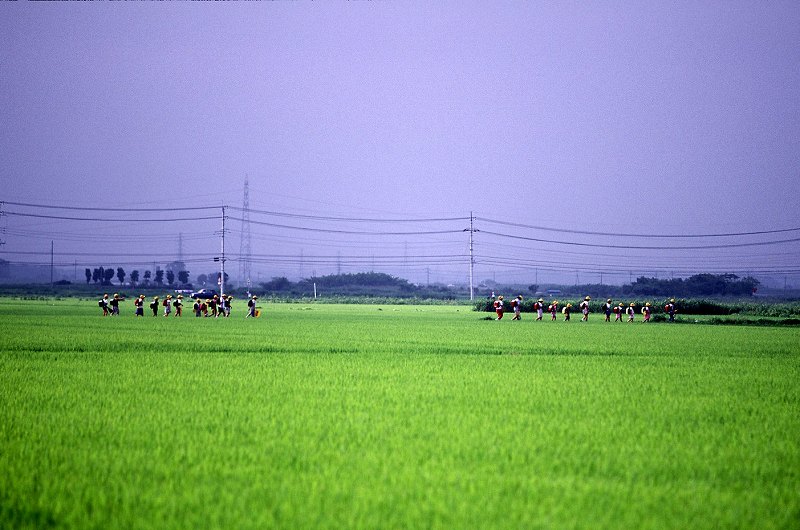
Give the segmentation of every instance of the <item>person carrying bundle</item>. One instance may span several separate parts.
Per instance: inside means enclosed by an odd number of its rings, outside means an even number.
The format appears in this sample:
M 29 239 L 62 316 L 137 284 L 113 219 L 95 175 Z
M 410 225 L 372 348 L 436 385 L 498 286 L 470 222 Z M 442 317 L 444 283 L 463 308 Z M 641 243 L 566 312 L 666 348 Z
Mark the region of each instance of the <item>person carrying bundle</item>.
M 521 308 L 523 297 L 522 295 L 517 295 L 519 296 L 511 301 L 511 305 L 514 311 L 514 316 L 511 320 L 521 320 L 520 316 L 521 312 Z
M 154 317 L 156 317 L 158 314 L 159 301 L 159 297 L 154 295 L 153 299 L 149 305 L 152 311 Z
M 641 310 L 644 317 L 644 318 L 642 322 L 645 323 L 651 322 L 650 321 L 652 310 L 650 302 L 646 302 L 645 306 Z
M 254 317 L 255 319 L 256 313 L 256 301 L 258 297 L 254 294 L 248 302 L 248 313 L 245 318 Z
M 138 316 L 143 316 L 143 311 L 145 295 L 141 294 L 139 297 L 134 300 L 135 312 L 135 316 L 140 317 Z
M 502 319 L 504 313 L 503 302 L 503 295 L 499 295 L 493 304 L 497 316 L 496 319 L 498 321 Z
M 615 313 L 615 322 L 620 322 L 622 321 L 622 317 L 625 313 L 625 306 L 624 304 L 621 300 L 616 307 L 613 308 L 613 312 Z
M 194 314 L 195 312 L 195 317 L 201 317 L 201 302 L 199 299 L 195 299 L 193 306 Z
M 562 309 L 562 313 L 564 316 L 564 321 L 570 321 L 570 317 L 572 305 L 571 303 L 567 303 L 565 307 Z
M 555 300 L 548 306 L 548 310 L 551 314 L 551 321 L 554 322 L 557 320 L 558 306 L 558 302 L 559 301 Z
M 537 316 L 536 320 L 541 321 L 543 316 L 544 304 L 543 298 L 539 298 L 534 304 L 534 308 L 537 312 Z
M 611 316 L 613 306 L 611 297 L 610 297 L 604 305 L 603 304 L 603 308 L 605 315 L 605 322 L 610 322 L 610 314 Z
M 175 317 L 181 317 L 182 315 L 182 309 L 183 305 L 182 298 L 183 300 L 183 295 L 179 294 L 174 302 L 175 312 Z
M 109 298 L 108 300 L 109 295 L 108 294 L 104 294 L 103 296 L 98 302 L 99 307 L 102 309 L 104 317 L 109 315 Z
M 167 317 L 171 314 L 172 310 L 172 295 L 167 295 L 165 299 L 163 300 L 162 304 L 164 308 L 164 316 Z
M 589 306 L 590 297 L 586 296 L 584 300 L 579 305 L 583 315 L 581 321 L 584 322 L 588 322 Z
M 111 315 L 114 316 L 119 316 L 119 304 L 121 300 L 119 294 L 115 293 L 113 297 L 109 303 Z
M 677 312 L 675 304 L 675 299 L 673 298 L 669 300 L 669 301 L 665 306 L 665 312 L 667 312 L 669 316 L 669 322 L 675 322 L 675 313 Z
M 634 322 L 635 318 L 635 303 L 631 302 L 627 310 L 628 319 L 628 323 L 630 323 Z

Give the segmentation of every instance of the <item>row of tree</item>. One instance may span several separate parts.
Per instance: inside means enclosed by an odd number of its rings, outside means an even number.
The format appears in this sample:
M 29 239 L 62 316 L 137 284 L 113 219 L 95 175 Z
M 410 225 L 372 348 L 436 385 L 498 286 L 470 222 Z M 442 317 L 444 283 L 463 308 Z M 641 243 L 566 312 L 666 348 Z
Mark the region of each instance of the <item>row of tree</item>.
M 112 281 L 115 276 L 120 284 L 124 284 L 127 275 L 125 270 L 121 267 L 113 268 L 98 267 L 93 269 L 87 268 L 85 270 L 86 284 L 92 283 L 103 285 L 111 285 Z M 176 272 L 172 270 L 167 270 L 157 269 L 154 276 L 149 269 L 143 272 L 143 283 L 148 286 L 152 282 L 159 286 L 163 286 L 165 278 L 169 286 L 175 285 L 176 280 L 181 284 L 185 285 L 189 283 L 189 271 L 183 270 Z M 138 285 L 140 278 L 140 273 L 137 269 L 130 272 L 130 281 L 133 286 Z
M 149 286 L 153 284 L 161 287 L 165 283 L 170 286 L 180 285 L 190 287 L 190 272 L 184 269 L 175 271 L 169 268 L 165 270 L 157 269 L 154 274 L 149 270 L 145 270 L 141 275 L 139 270 L 132 270 L 129 276 L 121 266 L 116 268 L 110 267 L 98 267 L 93 269 L 85 268 L 86 284 L 92 283 L 106 286 L 110 286 L 115 276 L 121 286 L 128 277 L 132 286 L 142 285 Z M 199 285 L 218 284 L 220 275 L 219 271 L 210 273 L 198 275 L 196 279 Z M 225 272 L 225 281 L 229 282 L 229 275 Z

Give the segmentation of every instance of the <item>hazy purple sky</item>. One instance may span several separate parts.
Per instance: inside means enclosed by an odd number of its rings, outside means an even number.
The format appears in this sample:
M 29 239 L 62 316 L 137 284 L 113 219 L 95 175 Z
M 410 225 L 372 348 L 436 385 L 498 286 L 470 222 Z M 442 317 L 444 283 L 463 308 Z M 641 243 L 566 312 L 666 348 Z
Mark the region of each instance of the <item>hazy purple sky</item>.
M 0 200 L 69 206 L 172 207 L 225 204 L 241 208 L 244 176 L 249 175 L 251 208 L 298 214 L 370 218 L 481 217 L 539 226 L 606 232 L 654 234 L 707 234 L 797 228 L 800 219 L 800 2 L 302 2 L 248 3 L 0 3 Z M 488 231 L 531 238 L 625 246 L 693 246 L 798 238 L 800 231 L 740 238 L 658 239 L 585 236 L 513 227 L 476 222 L 477 280 L 491 278 L 540 282 L 564 276 L 597 283 L 599 271 L 698 270 L 798 267 L 799 243 L 698 251 L 660 251 L 572 246 L 493 236 Z M 463 257 L 427 261 L 413 256 L 465 255 L 467 234 L 363 236 L 251 226 L 259 278 L 334 273 L 337 265 L 316 256 L 336 256 L 345 271 L 384 269 L 422 281 L 467 281 Z M 143 262 L 174 260 L 178 233 L 185 233 L 184 253 L 217 253 L 216 222 L 128 224 L 70 222 L 8 216 L 1 221 L 6 229 L 2 251 L 48 251 L 54 239 L 64 262 L 136 262 L 131 256 L 103 259 L 68 252 L 141 252 Z M 260 221 L 311 228 L 393 232 L 464 229 L 469 221 L 418 224 L 330 222 L 252 215 Z M 229 251 L 239 251 L 239 222 L 230 221 Z M 42 255 L 7 255 L 11 261 L 48 261 Z M 193 273 L 214 268 L 197 258 Z M 380 265 L 391 255 L 405 267 Z M 276 264 L 271 255 L 287 256 L 285 265 Z M 6 205 L 8 211 L 44 212 Z M 357 257 L 372 256 L 372 263 L 358 264 Z M 627 273 L 604 281 L 628 281 Z

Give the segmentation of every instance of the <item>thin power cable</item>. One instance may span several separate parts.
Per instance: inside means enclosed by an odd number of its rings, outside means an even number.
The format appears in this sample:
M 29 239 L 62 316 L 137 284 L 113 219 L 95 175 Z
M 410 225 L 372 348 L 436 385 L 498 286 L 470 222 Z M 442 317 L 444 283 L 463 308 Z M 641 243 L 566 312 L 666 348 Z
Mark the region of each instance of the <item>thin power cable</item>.
M 5 214 L 15 216 L 40 218 L 62 220 L 85 221 L 110 222 L 168 222 L 187 221 L 210 220 L 219 220 L 220 216 L 189 217 L 177 218 L 140 218 L 136 219 L 126 218 L 98 218 L 80 217 L 56 216 L 6 211 Z
M 565 245 L 601 248 L 636 249 L 659 250 L 689 250 L 710 249 L 733 248 L 770 245 L 788 243 L 800 241 L 800 238 L 796 238 L 772 241 L 729 244 L 719 245 L 683 246 L 648 246 L 626 245 L 613 245 L 559 241 L 506 234 L 482 230 L 481 233 L 507 238 L 522 240 Z
M 126 208 L 104 207 L 84 207 L 70 206 L 48 205 L 7 201 L 2 201 L 6 204 L 16 206 L 37 208 L 82 211 L 100 211 L 123 212 L 161 212 L 184 211 L 190 211 L 220 209 L 220 206 L 175 207 L 165 208 Z
M 250 208 L 248 212 L 258 214 L 301 219 L 352 222 L 398 223 L 435 222 L 468 221 L 469 217 L 431 218 L 407 218 L 403 219 L 393 218 L 372 218 L 350 217 L 322 216 L 302 214 L 297 214 L 255 209 Z M 233 207 L 227 207 L 228 209 L 236 211 L 244 211 L 243 208 Z
M 647 234 L 619 233 L 587 231 L 546 227 L 516 223 L 480 217 L 474 219 L 495 224 L 546 231 L 575 234 L 621 237 L 654 238 L 695 238 L 728 237 L 782 233 L 800 231 L 800 227 L 781 229 L 748 232 L 728 233 L 698 234 Z
M 420 235 L 441 234 L 460 233 L 464 231 L 462 230 L 417 231 L 397 232 L 354 231 L 350 230 L 328 229 L 302 227 L 257 221 L 251 219 L 250 223 L 278 228 L 282 228 L 306 231 L 328 233 L 347 234 L 370 235 L 387 235 L 391 236 L 410 235 Z M 242 219 L 237 217 L 229 216 L 228 218 L 233 220 L 242 221 Z

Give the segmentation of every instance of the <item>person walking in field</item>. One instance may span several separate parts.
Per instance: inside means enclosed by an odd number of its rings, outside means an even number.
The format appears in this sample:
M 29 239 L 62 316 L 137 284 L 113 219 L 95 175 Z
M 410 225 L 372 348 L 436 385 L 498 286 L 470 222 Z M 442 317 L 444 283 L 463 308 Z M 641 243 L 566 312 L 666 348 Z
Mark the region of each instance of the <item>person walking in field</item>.
M 143 316 L 143 312 L 145 295 L 141 294 L 139 297 L 134 300 L 135 312 L 135 316 L 139 317 L 140 316 L 144 317 Z
M 572 305 L 571 303 L 567 303 L 565 307 L 561 310 L 564 316 L 564 320 L 565 322 L 570 321 L 570 317 Z
M 183 295 L 179 294 L 174 302 L 175 312 L 175 317 L 181 317 L 182 315 L 183 300 Z
M 610 322 L 610 316 L 612 312 L 612 306 L 613 308 L 612 299 L 609 298 L 605 304 L 603 305 L 603 309 L 605 316 L 605 322 Z
M 209 316 L 208 311 L 208 305 L 209 301 L 210 300 L 206 299 L 201 301 L 201 310 L 204 318 L 205 318 Z
M 548 310 L 551 314 L 551 322 L 555 322 L 557 320 L 558 306 L 558 302 L 559 301 L 555 300 L 548 306 Z
M 628 308 L 627 307 L 628 323 L 630 323 L 634 322 L 635 318 L 635 303 L 632 302 Z
M 223 317 L 225 317 L 225 313 L 226 299 L 224 295 L 219 297 L 218 304 L 218 316 Z
M 589 306 L 590 297 L 586 295 L 585 300 L 581 302 L 579 306 L 582 312 L 583 316 L 581 321 L 584 322 L 588 322 Z
M 625 313 L 626 309 L 624 303 L 625 302 L 620 301 L 617 307 L 614 308 L 615 318 L 615 322 L 620 322 L 622 321 L 622 317 Z
M 543 316 L 544 304 L 543 298 L 539 298 L 535 304 L 534 303 L 534 308 L 537 312 L 537 316 L 536 320 L 541 321 Z
M 499 295 L 493 304 L 495 310 L 497 315 L 496 320 L 501 320 L 503 316 L 504 312 L 503 303 L 503 295 Z
M 159 297 L 154 295 L 153 299 L 149 305 L 152 311 L 154 317 L 158 316 L 159 301 Z
M 247 318 L 251 317 L 255 318 L 256 314 L 256 301 L 258 297 L 254 294 L 248 302 L 248 313 L 245 318 Z
M 109 298 L 108 300 L 109 295 L 108 294 L 104 294 L 103 296 L 98 302 L 99 307 L 101 307 L 103 314 L 104 317 L 109 315 Z
M 523 297 L 522 295 L 518 295 L 517 298 L 512 300 L 511 304 L 514 311 L 514 316 L 511 320 L 521 320 L 520 316 Z
M 208 305 L 209 309 L 211 313 L 211 317 L 217 318 L 218 314 L 217 308 L 218 302 L 218 297 L 219 296 L 215 295 L 209 300 Z
M 230 317 L 231 306 L 233 298 L 233 296 L 232 295 L 228 295 L 226 300 L 225 309 L 225 317 Z
M 172 295 L 167 295 L 162 304 L 164 308 L 164 316 L 167 317 L 171 314 L 172 310 Z
M 109 302 L 110 310 L 112 316 L 119 316 L 119 309 L 120 297 L 118 293 L 115 293 L 113 297 Z
M 645 306 L 642 309 L 642 313 L 644 317 L 642 322 L 645 323 L 651 322 L 650 321 L 652 310 L 650 302 L 646 302 Z
M 668 313 L 669 317 L 669 322 L 675 322 L 675 313 L 677 312 L 675 304 L 675 299 L 673 298 L 669 300 L 669 301 L 665 306 L 665 311 Z
M 194 314 L 195 312 L 195 317 L 201 317 L 201 302 L 199 299 L 195 299 L 193 306 Z

